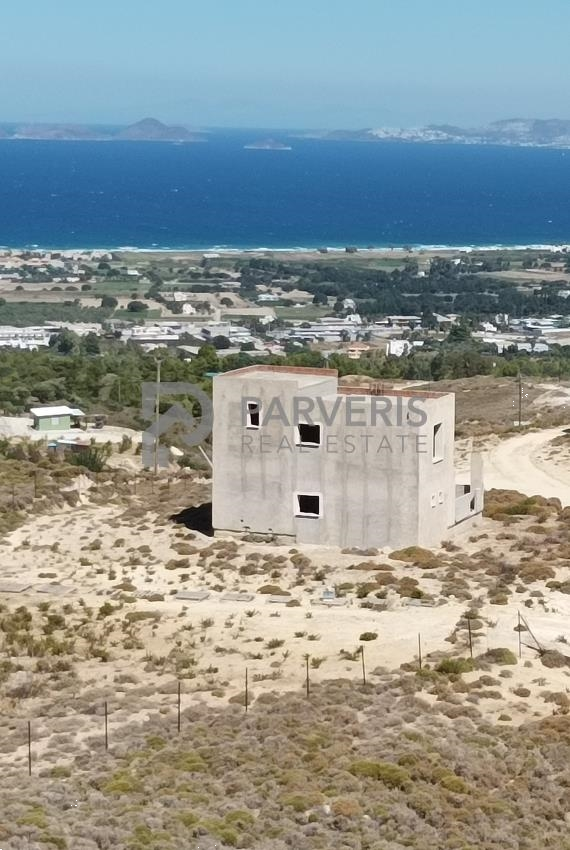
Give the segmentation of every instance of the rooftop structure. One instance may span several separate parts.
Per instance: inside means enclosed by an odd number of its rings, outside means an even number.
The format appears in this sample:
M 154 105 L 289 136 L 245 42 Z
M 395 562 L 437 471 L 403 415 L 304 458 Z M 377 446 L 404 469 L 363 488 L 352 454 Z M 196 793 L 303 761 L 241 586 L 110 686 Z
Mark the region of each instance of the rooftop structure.
M 80 427 L 80 421 L 86 416 L 82 410 L 64 405 L 58 406 L 51 406 L 31 408 L 30 412 L 33 418 L 33 428 L 40 431 L 59 430 L 68 430 L 74 427 Z
M 214 378 L 213 525 L 218 532 L 267 534 L 293 542 L 348 547 L 394 547 L 439 544 L 455 524 L 475 518 L 482 511 L 483 491 L 481 463 L 477 456 L 472 463 L 471 483 L 456 486 L 454 464 L 454 394 L 423 391 L 377 383 L 368 388 L 339 386 L 336 370 L 257 365 L 218 375 Z

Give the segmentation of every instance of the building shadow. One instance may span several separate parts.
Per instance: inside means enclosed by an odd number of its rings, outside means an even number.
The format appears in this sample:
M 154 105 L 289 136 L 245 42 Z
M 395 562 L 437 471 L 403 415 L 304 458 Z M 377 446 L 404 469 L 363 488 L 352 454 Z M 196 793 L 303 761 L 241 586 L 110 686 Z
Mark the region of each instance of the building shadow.
M 170 520 L 175 523 L 185 526 L 189 530 L 197 531 L 207 536 L 214 536 L 214 531 L 212 523 L 212 503 L 208 502 L 197 506 L 193 506 L 185 509 L 176 514 L 170 516 Z

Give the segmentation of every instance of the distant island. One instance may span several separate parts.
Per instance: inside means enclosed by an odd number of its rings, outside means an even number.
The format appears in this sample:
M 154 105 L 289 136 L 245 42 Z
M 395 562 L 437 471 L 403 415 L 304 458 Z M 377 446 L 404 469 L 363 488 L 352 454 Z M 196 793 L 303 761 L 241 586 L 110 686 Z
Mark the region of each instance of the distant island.
M 312 130 L 287 134 L 292 138 L 331 141 L 352 141 L 376 143 L 386 142 L 513 146 L 517 147 L 570 148 L 570 120 L 558 119 L 536 119 L 516 118 L 497 121 L 483 127 L 463 128 L 446 124 L 432 124 L 417 128 L 368 128 L 357 130 Z M 0 141 L 11 140 L 90 141 L 140 141 L 167 142 L 177 144 L 204 142 L 209 141 L 209 133 L 193 131 L 182 125 L 167 125 L 154 118 L 146 118 L 128 126 L 104 127 L 99 126 L 50 123 L 11 124 L 0 122 Z M 242 145 L 246 150 L 289 151 L 293 149 L 290 144 L 271 138 L 265 138 Z M 216 128 L 215 133 L 225 132 Z
M 517 118 L 497 121 L 481 128 L 462 128 L 451 125 L 429 125 L 419 128 L 398 129 L 384 128 L 356 130 L 357 131 L 342 130 L 308 133 L 303 137 L 342 141 L 429 143 L 446 143 L 480 145 L 496 145 L 526 147 L 570 148 L 570 120 L 554 119 L 529 119 Z
M 291 146 L 273 139 L 268 139 L 266 140 L 262 140 L 244 145 L 244 149 L 253 150 L 292 150 Z
M 24 140 L 85 141 L 148 141 L 186 143 L 203 142 L 207 141 L 207 135 L 193 132 L 182 126 L 169 126 L 153 118 L 147 118 L 131 125 L 103 131 L 99 128 L 91 126 L 55 124 L 31 124 L 15 126 L 0 125 L 0 139 Z

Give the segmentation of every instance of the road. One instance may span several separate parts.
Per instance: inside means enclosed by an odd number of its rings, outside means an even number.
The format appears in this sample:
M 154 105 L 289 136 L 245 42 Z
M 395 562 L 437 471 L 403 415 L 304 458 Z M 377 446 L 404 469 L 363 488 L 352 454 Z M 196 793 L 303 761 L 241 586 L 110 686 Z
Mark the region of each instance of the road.
M 485 489 L 512 489 L 517 490 L 529 496 L 534 495 L 559 498 L 563 506 L 570 506 L 570 464 L 562 459 L 564 455 L 560 454 L 558 460 L 545 458 L 550 441 L 564 433 L 562 428 L 558 427 L 518 435 L 500 442 L 495 446 L 483 453 Z

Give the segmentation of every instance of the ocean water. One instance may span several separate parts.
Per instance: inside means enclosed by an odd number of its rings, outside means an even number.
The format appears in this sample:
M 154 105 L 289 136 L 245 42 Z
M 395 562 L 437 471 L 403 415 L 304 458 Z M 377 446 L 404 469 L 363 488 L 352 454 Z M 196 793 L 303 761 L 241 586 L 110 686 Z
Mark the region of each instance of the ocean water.
M 293 150 L 244 150 L 243 145 L 268 134 L 236 132 L 212 134 L 209 142 L 183 145 L 169 143 L 0 141 L 0 245 L 12 247 L 38 246 L 46 248 L 131 246 L 141 248 L 269 248 L 417 245 L 481 246 L 570 243 L 570 150 L 492 147 L 318 141 L 277 136 L 293 145 Z

